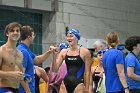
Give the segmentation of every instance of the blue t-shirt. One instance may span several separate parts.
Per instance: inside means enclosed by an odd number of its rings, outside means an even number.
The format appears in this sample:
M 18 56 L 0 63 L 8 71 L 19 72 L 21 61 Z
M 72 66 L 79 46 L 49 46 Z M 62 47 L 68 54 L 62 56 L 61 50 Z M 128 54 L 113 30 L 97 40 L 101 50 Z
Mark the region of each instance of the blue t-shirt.
M 134 88 L 139 89 L 140 89 L 140 81 L 135 80 L 128 77 L 127 72 L 127 67 L 134 67 L 134 73 L 140 76 L 140 61 L 138 59 L 133 53 L 129 52 L 125 59 L 125 73 L 127 82 L 130 89 L 136 89 Z
M 31 93 L 35 93 L 35 86 L 34 71 L 34 63 L 33 59 L 35 58 L 35 54 L 30 50 L 28 46 L 23 43 L 18 43 L 20 44 L 16 47 L 23 53 L 23 66 L 26 70 L 25 69 L 25 74 L 27 74 L 31 75 L 32 80 L 31 81 L 29 84 L 29 85 L 31 92 Z M 26 93 L 24 89 L 21 85 L 20 83 L 19 89 L 19 93 Z
M 124 57 L 122 52 L 114 48 L 111 48 L 107 50 L 104 54 L 102 58 L 103 66 L 105 74 L 105 78 L 106 76 L 105 80 L 106 90 L 108 92 L 113 92 L 124 91 L 123 87 L 120 81 L 119 76 L 118 74 L 116 65 L 119 64 L 124 64 Z

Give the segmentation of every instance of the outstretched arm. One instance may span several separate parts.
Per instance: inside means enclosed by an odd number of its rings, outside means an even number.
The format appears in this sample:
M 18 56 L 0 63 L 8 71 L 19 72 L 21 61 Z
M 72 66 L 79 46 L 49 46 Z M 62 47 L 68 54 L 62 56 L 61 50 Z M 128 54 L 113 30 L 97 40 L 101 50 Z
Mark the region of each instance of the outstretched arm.
M 52 72 L 57 72 L 59 68 L 62 63 L 64 58 L 63 57 L 63 53 L 64 55 L 66 50 L 65 49 L 63 50 L 58 54 L 57 54 L 54 50 L 53 54 L 52 65 Z M 58 57 L 56 56 L 58 55 Z
M 52 46 L 50 46 L 49 50 L 40 55 L 36 56 L 34 59 L 35 64 L 39 64 L 43 62 L 47 59 L 54 49 L 56 49 L 56 47 Z

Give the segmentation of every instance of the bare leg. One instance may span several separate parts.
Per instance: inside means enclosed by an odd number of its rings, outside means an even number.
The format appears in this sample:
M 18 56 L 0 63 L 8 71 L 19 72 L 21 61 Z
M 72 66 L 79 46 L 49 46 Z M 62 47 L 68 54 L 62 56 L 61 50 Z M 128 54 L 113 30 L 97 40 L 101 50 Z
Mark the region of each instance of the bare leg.
M 64 84 L 64 82 L 62 82 L 60 88 L 59 93 L 68 93 Z
M 85 84 L 81 83 L 78 85 L 77 86 L 74 91 L 73 93 L 84 93 L 84 85 Z

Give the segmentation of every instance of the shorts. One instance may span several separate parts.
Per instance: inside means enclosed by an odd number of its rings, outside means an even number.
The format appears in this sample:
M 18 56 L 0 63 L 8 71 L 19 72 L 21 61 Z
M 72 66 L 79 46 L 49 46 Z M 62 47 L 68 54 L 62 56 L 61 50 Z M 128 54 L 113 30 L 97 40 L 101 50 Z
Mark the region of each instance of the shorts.
M 13 88 L 9 87 L 0 87 L 0 93 L 10 92 L 17 93 L 18 93 L 18 89 Z

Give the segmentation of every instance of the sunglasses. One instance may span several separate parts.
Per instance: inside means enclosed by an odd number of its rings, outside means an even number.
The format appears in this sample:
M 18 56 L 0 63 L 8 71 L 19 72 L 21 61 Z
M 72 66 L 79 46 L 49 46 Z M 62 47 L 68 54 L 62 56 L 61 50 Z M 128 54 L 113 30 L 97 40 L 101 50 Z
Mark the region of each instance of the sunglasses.
M 98 54 L 102 54 L 103 52 L 103 54 L 107 51 L 105 50 L 100 50 L 96 53 Z

